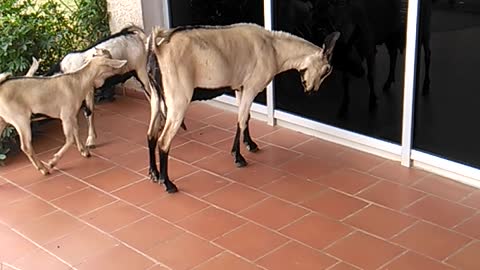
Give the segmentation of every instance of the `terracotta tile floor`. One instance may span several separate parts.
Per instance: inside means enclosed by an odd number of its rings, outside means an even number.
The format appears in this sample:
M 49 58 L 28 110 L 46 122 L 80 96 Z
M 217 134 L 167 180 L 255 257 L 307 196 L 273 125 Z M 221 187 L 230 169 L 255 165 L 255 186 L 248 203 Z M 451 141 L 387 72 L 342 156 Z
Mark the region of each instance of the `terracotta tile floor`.
M 229 153 L 235 128 L 235 115 L 203 103 L 192 104 L 185 119 L 189 130 L 178 133 L 171 151 L 170 175 L 181 191 L 176 194 L 166 194 L 162 185 L 150 183 L 146 177 L 147 165 L 146 133 L 149 109 L 147 103 L 138 99 L 118 97 L 116 101 L 98 106 L 97 119 L 99 134 L 98 145 L 90 159 L 82 158 L 73 147 L 50 176 L 44 177 L 35 171 L 22 153 L 12 157 L 6 166 L 0 168 L 0 269 L 55 269 L 121 270 L 200 269 L 213 270 L 260 269 L 317 270 L 366 269 L 395 270 L 480 269 L 480 191 L 423 171 L 401 167 L 397 162 L 392 162 L 279 127 L 271 127 L 259 121 L 252 120 L 252 134 L 262 149 L 257 153 L 244 152 L 249 164 L 246 168 L 236 168 Z M 41 126 L 34 145 L 44 160 L 63 142 L 63 136 L 58 122 L 48 122 Z

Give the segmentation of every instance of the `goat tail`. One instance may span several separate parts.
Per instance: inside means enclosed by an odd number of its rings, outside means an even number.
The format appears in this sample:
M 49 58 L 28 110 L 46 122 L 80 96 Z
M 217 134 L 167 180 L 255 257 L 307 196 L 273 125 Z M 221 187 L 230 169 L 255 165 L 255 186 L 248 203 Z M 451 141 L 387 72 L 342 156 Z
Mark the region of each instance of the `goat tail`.
M 34 57 L 32 57 L 32 64 L 25 76 L 28 77 L 29 77 L 33 76 L 38 69 L 39 67 L 39 65 L 42 60 L 38 60 Z
M 1 73 L 0 76 L 0 84 L 1 84 L 8 79 L 11 75 L 11 73 Z
M 140 27 L 133 24 L 130 25 L 122 29 L 121 32 L 125 32 L 134 33 L 139 36 L 142 41 L 145 42 L 146 42 L 147 38 L 147 35 L 146 35 L 144 30 Z
M 163 43 L 167 43 L 174 32 L 174 30 L 162 28 L 157 26 L 153 28 L 151 36 L 151 40 L 154 42 L 153 46 L 158 47 Z M 149 49 L 153 49 L 151 46 Z

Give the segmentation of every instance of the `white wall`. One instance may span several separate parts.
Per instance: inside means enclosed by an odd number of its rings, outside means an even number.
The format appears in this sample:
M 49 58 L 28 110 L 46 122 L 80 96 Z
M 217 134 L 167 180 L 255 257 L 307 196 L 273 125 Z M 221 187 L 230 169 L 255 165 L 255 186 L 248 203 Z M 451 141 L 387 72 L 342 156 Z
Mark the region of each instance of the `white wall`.
M 107 8 L 110 15 L 110 28 L 112 33 L 118 32 L 125 26 L 133 24 L 143 28 L 143 18 L 142 5 L 141 0 L 107 0 Z

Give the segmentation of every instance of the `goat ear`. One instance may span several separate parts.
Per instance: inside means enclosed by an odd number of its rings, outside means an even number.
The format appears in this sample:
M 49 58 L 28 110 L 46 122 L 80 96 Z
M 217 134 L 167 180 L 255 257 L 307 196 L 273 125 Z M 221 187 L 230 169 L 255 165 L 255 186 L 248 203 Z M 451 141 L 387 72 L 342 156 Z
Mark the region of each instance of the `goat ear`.
M 155 43 L 157 47 L 161 45 L 166 39 L 167 38 L 161 37 L 156 37 L 155 42 Z
M 114 59 L 107 61 L 107 64 L 111 67 L 117 69 L 121 68 L 126 65 L 127 61 L 128 60 L 117 60 Z
M 106 57 L 112 58 L 112 56 L 109 50 L 100 48 L 95 48 L 95 52 L 94 56 L 108 56 Z
M 330 59 L 334 48 L 336 43 L 340 36 L 340 32 L 334 32 L 330 34 L 325 38 L 325 39 L 323 47 L 324 51 L 324 56 Z

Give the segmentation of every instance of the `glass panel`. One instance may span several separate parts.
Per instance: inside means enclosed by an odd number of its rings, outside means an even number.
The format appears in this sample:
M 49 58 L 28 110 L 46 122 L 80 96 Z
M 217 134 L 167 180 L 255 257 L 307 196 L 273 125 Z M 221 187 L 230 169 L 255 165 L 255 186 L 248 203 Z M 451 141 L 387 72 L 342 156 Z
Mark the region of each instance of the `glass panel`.
M 172 0 L 168 3 L 170 4 L 171 23 L 172 27 L 184 25 L 226 25 L 244 22 L 254 23 L 264 26 L 264 20 L 263 1 L 257 0 Z M 256 103 L 266 104 L 266 97 L 265 90 L 259 94 L 255 100 Z M 233 93 L 229 93 L 229 95 L 233 95 Z
M 274 5 L 274 25 L 275 29 L 289 32 L 304 38 L 321 47 L 325 36 L 334 31 L 340 31 L 341 35 L 334 50 L 332 62 L 334 70 L 314 95 L 305 96 L 298 71 L 289 71 L 276 77 L 275 88 L 276 108 L 285 111 L 334 126 L 382 139 L 399 143 L 401 138 L 404 60 L 403 51 L 405 43 L 406 15 L 407 0 L 275 0 Z M 387 84 L 390 70 L 390 55 L 395 59 L 392 65 L 391 78 L 396 80 Z M 384 91 L 384 85 L 389 85 L 388 90 Z
M 414 140 L 414 148 L 472 166 L 480 167 L 480 127 L 478 123 L 480 97 L 478 67 L 480 63 L 480 2 L 472 0 L 446 0 L 438 1 L 422 0 L 421 9 L 419 35 L 422 47 L 418 47 L 417 89 L 416 96 Z M 430 69 L 426 66 L 427 60 L 424 48 L 431 48 Z M 430 84 L 425 79 L 430 73 Z

